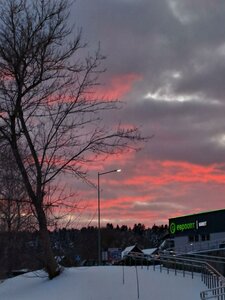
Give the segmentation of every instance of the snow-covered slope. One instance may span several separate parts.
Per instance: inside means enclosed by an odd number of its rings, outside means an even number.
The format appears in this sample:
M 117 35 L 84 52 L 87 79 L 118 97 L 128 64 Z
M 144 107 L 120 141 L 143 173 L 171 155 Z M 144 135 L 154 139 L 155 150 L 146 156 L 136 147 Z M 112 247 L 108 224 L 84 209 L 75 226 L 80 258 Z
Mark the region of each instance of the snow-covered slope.
M 30 273 L 6 280 L 0 284 L 0 299 L 3 300 L 138 300 L 137 278 L 135 267 L 129 267 L 115 266 L 108 266 L 106 267 L 86 267 L 66 269 L 60 276 L 50 281 L 46 278 L 42 272 L 38 272 L 39 277 L 35 276 L 38 274 Z M 194 273 L 194 279 L 192 279 L 190 274 L 185 276 L 181 273 L 176 276 L 171 270 L 168 275 L 165 269 L 161 274 L 159 270 L 153 271 L 153 268 L 138 267 L 137 270 L 139 285 L 139 300 L 194 300 L 200 299 L 200 291 L 207 289 L 200 279 L 200 275 Z

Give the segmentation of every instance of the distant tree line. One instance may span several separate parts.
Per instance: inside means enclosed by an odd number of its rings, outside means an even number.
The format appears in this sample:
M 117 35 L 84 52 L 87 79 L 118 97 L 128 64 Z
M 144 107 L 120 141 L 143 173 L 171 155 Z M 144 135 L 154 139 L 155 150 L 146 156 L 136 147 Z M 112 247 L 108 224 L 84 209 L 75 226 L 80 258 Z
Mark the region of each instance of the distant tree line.
M 44 267 L 43 254 L 38 231 L 34 230 L 23 230 L 19 231 L 15 230 L 10 231 L 1 229 L 0 234 L 0 278 L 11 276 L 14 270 L 22 269 L 36 270 Z M 84 260 L 97 260 L 97 235 L 98 229 L 94 226 L 88 226 L 80 229 L 68 228 L 62 228 L 49 232 L 53 251 L 56 258 L 65 266 L 74 266 L 79 265 Z M 133 245 L 137 243 L 141 248 L 150 248 L 157 247 L 166 236 L 168 233 L 168 229 L 167 225 L 162 225 L 160 226 L 154 225 L 150 228 L 146 228 L 144 224 L 139 223 L 134 225 L 133 227 L 129 227 L 126 225 L 115 225 L 108 223 L 105 227 L 101 228 L 102 242 L 102 250 L 106 250 L 109 248 L 119 248 L 124 249 L 125 247 Z

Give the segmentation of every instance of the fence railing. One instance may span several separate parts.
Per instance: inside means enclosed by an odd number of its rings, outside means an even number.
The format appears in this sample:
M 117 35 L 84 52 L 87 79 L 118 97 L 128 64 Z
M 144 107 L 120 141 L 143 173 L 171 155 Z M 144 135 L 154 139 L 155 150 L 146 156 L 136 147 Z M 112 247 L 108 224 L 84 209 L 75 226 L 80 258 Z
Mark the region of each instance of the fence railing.
M 221 300 L 225 300 L 225 279 L 223 275 L 215 268 L 210 263 L 220 263 L 225 265 L 225 262 L 222 257 L 221 260 L 212 257 L 208 257 L 207 260 L 203 256 L 197 257 L 186 257 L 178 256 L 165 255 L 158 257 L 152 257 L 147 260 L 143 260 L 144 264 L 148 266 L 152 265 L 154 271 L 157 265 L 161 273 L 163 268 L 167 270 L 168 273 L 173 271 L 176 276 L 180 271 L 183 275 L 184 278 L 188 272 L 193 278 L 196 273 L 200 274 L 202 282 L 207 286 L 207 290 L 200 292 L 200 300 L 214 299 Z M 134 263 L 142 265 L 140 257 L 136 260 L 132 257 Z
M 183 270 L 183 276 L 185 276 L 185 271 L 191 272 L 193 278 L 195 272 L 201 273 L 201 279 L 208 289 L 200 293 L 200 297 L 202 300 L 211 299 L 225 300 L 225 279 L 223 275 L 215 268 L 210 264 L 213 262 L 224 264 L 225 262 L 224 260 L 219 261 L 218 259 L 214 259 L 211 257 L 206 262 L 206 258 L 201 257 L 201 259 L 194 257 L 190 258 L 165 256 L 160 258 L 159 259 L 161 265 L 162 263 L 165 267 L 169 268 L 169 267 L 174 269 L 176 275 L 176 271 L 179 267 L 179 269 Z

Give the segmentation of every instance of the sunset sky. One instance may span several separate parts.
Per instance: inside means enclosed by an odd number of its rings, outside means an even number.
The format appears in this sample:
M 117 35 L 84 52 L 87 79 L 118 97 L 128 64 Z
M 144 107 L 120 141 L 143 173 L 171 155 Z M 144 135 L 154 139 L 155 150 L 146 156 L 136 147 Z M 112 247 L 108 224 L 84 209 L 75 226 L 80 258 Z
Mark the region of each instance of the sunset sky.
M 131 124 L 138 125 L 144 135 L 155 135 L 142 150 L 136 153 L 131 152 L 119 157 L 112 157 L 107 161 L 90 168 L 90 180 L 97 185 L 97 172 L 103 172 L 118 168 L 122 169 L 122 173 L 114 173 L 101 176 L 101 223 L 126 224 L 131 226 L 135 223 L 144 223 L 147 227 L 156 224 L 166 224 L 170 217 L 210 210 L 225 208 L 225 48 L 225 0 L 77 0 L 71 12 L 71 20 L 83 28 L 83 39 L 88 42 L 90 51 L 96 49 L 100 41 L 102 53 L 107 56 L 105 63 L 107 69 L 101 78 L 102 86 L 100 92 L 110 98 L 118 98 L 125 102 L 122 110 L 105 115 L 109 126 L 119 122 L 126 125 Z M 76 221 L 86 224 L 96 225 L 97 189 L 75 181 L 70 183 L 72 188 L 79 191 L 80 205 L 84 208 Z

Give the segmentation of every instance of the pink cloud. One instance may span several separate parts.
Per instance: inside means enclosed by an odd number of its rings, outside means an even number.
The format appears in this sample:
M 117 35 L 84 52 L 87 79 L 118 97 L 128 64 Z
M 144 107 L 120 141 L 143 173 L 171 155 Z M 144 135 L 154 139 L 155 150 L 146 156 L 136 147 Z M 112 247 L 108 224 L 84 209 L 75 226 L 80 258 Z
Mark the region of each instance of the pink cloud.
M 138 74 L 132 73 L 129 74 L 122 74 L 115 76 L 110 79 L 108 83 L 107 83 L 103 86 L 97 87 L 95 90 L 96 94 L 100 97 L 108 98 L 111 99 L 115 99 L 123 97 L 125 95 L 130 92 L 135 82 L 142 80 L 142 76 Z
M 213 209 L 224 208 L 223 200 L 221 196 L 225 193 L 225 175 L 222 169 L 223 165 L 216 164 L 206 165 L 199 165 L 186 162 L 168 161 L 160 161 L 144 160 L 142 169 L 138 163 L 135 167 L 129 168 L 132 165 L 133 155 L 127 154 L 125 157 L 117 155 L 116 160 L 111 159 L 103 164 L 96 165 L 92 171 L 94 175 L 93 183 L 97 184 L 97 172 L 110 170 L 112 166 L 121 167 L 123 162 L 124 168 L 121 173 L 108 175 L 101 177 L 101 214 L 102 226 L 109 222 L 115 224 L 125 224 L 132 227 L 134 223 L 143 223 L 147 226 L 151 226 L 154 224 L 164 224 L 168 222 L 168 218 Z M 87 191 L 84 189 L 81 193 L 81 197 L 84 201 L 84 212 L 89 212 L 89 216 L 93 216 L 92 225 L 97 225 L 97 189 L 91 188 Z
M 155 185 L 163 185 L 168 184 L 172 182 L 189 183 L 204 183 L 211 182 L 220 183 L 225 183 L 225 174 L 221 168 L 224 165 L 214 164 L 205 166 L 193 164 L 187 162 L 165 161 L 154 161 L 156 162 L 149 161 L 145 161 L 144 164 L 145 168 L 140 172 L 139 168 L 138 171 L 139 175 L 128 178 L 124 180 L 124 184 L 135 185 L 139 185 L 143 183 L 151 183 Z

